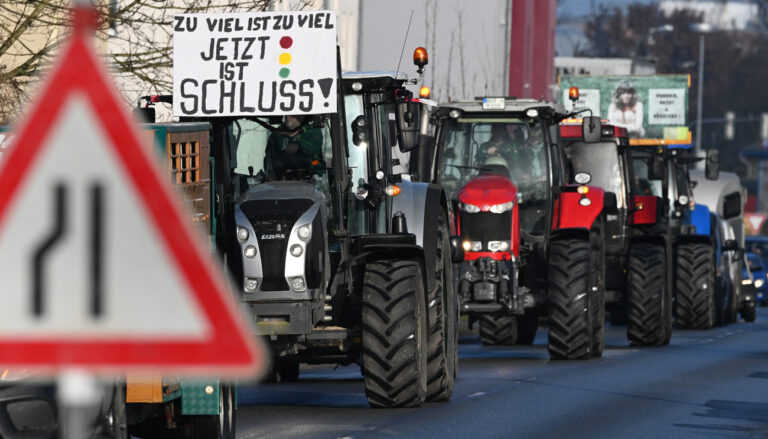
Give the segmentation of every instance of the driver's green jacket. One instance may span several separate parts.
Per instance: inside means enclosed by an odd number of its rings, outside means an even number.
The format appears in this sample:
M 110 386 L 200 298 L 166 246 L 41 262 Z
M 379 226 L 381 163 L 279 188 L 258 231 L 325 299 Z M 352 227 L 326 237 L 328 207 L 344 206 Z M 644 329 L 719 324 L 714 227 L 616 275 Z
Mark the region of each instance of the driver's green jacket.
M 324 169 L 323 152 L 322 153 L 323 136 L 321 130 L 305 125 L 299 129 L 299 132 L 293 137 L 275 132 L 271 134 L 268 140 L 265 157 L 265 169 L 287 168 L 296 169 L 300 168 L 310 171 Z M 294 154 L 290 154 L 286 153 L 287 145 L 291 143 L 298 143 L 300 149 Z M 313 165 L 313 161 L 317 161 L 318 165 Z

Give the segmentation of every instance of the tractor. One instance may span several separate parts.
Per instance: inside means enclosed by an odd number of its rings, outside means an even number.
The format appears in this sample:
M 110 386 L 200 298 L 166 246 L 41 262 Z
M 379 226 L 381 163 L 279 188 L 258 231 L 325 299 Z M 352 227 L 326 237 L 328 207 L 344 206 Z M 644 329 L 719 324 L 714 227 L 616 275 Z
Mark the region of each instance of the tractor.
M 433 142 L 429 126 L 429 106 L 404 88 L 409 81 L 400 74 L 351 73 L 339 78 L 338 113 L 316 115 L 305 119 L 299 130 L 322 139 L 322 151 L 309 166 L 290 164 L 279 172 L 269 169 L 268 139 L 284 127 L 266 118 L 213 120 L 212 143 L 220 178 L 216 184 L 220 195 L 224 241 L 220 242 L 232 271 L 240 281 L 241 302 L 253 319 L 259 335 L 265 337 L 273 353 L 277 378 L 285 380 L 298 379 L 301 363 L 361 364 L 368 401 L 372 407 L 416 407 L 427 401 L 445 401 L 451 398 L 457 362 L 457 306 L 452 285 L 449 212 L 446 196 L 438 185 L 412 180 L 407 170 L 410 155 Z M 414 58 L 421 69 L 427 60 L 422 48 Z
M 600 120 L 566 120 L 560 128 L 566 154 L 571 181 L 587 182 L 604 188 L 608 197 L 616 199 L 616 210 L 606 214 L 603 237 L 606 256 L 606 309 L 612 324 L 627 324 L 627 337 L 632 346 L 658 346 L 668 344 L 671 336 L 671 292 L 666 281 L 666 248 L 660 240 L 647 238 L 643 231 L 659 222 L 657 214 L 661 205 L 661 193 L 646 192 L 634 193 L 632 182 L 639 178 L 647 178 L 647 168 L 638 169 L 636 176 L 632 164 L 628 134 L 625 128 L 604 124 Z M 587 140 L 590 132 L 599 132 L 599 136 Z
M 467 315 L 471 324 L 479 320 L 481 342 L 491 345 L 530 344 L 534 341 L 540 315 L 549 318 L 548 351 L 552 359 L 585 359 L 601 355 L 604 347 L 604 306 L 605 295 L 603 238 L 605 211 L 615 207 L 615 202 L 607 198 L 601 188 L 580 184 L 568 184 L 565 157 L 557 124 L 568 116 L 559 104 L 528 99 L 486 97 L 441 105 L 435 113 L 438 166 L 433 181 L 442 185 L 449 197 L 456 219 L 457 238 L 454 243 L 459 262 L 455 266 L 460 312 Z

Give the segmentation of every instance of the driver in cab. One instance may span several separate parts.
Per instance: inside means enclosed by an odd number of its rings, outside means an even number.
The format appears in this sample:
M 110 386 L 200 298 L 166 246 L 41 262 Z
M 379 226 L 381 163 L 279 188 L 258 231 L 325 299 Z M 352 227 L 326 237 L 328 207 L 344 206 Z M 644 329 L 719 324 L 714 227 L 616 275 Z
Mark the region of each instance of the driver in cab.
M 323 153 L 322 149 L 323 137 L 321 130 L 304 123 L 306 117 L 302 115 L 286 115 L 278 129 L 272 132 L 268 138 L 264 161 L 264 168 L 268 176 L 277 179 L 284 179 L 293 171 L 299 173 L 303 171 L 310 175 L 317 173 L 321 173 L 324 168 L 323 163 Z

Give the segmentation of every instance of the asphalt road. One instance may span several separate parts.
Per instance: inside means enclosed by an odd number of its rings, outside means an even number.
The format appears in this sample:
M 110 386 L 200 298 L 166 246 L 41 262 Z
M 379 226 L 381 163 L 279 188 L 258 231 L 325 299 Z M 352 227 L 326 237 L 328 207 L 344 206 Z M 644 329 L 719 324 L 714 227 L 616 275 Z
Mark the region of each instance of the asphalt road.
M 459 372 L 452 401 L 445 403 L 431 403 L 420 409 L 371 409 L 367 406 L 359 366 L 303 368 L 300 380 L 294 383 L 265 384 L 240 388 L 237 427 L 237 438 L 509 438 L 513 437 L 548 438 L 768 437 L 768 309 L 759 309 L 756 323 L 741 323 L 707 331 L 675 331 L 669 347 L 637 349 L 627 346 L 624 327 L 608 328 L 606 350 L 602 358 L 587 361 L 555 362 L 548 361 L 545 330 L 540 329 L 533 347 L 484 347 L 476 336 L 468 335 L 461 338 Z

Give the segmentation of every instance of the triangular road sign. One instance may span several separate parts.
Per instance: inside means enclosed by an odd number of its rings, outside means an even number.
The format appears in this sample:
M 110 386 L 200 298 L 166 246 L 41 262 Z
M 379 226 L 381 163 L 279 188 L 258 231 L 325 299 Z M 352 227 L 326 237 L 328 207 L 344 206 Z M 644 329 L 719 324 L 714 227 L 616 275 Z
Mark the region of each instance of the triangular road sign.
M 750 213 L 745 215 L 745 217 L 751 226 L 751 230 L 753 234 L 759 234 L 762 227 L 764 223 L 768 217 L 768 215 L 760 213 Z
M 199 243 L 190 224 L 140 138 L 100 62 L 87 41 L 87 33 L 79 32 L 73 37 L 32 108 L 0 163 L 0 277 L 2 284 L 0 323 L 0 365 L 58 369 L 71 367 L 115 371 L 140 369 L 212 374 L 253 372 L 265 363 L 263 352 L 240 318 L 217 266 Z

